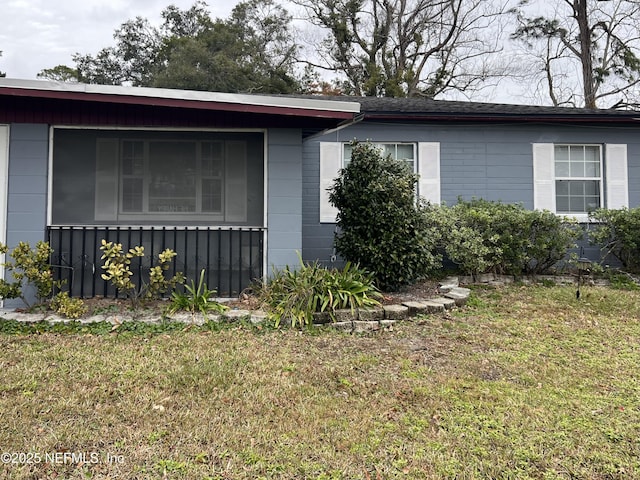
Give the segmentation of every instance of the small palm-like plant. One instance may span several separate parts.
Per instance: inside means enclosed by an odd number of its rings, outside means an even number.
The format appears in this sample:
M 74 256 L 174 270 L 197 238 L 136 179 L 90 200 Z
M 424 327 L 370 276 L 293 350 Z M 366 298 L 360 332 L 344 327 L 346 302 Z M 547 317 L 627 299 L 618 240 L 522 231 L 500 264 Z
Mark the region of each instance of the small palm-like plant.
M 258 296 L 276 325 L 288 320 L 293 327 L 313 324 L 313 315 L 317 312 L 326 312 L 334 321 L 336 309 L 372 308 L 379 305 L 380 293 L 375 286 L 371 274 L 349 262 L 340 270 L 334 268 L 330 269 L 323 267 L 318 262 L 304 263 L 299 254 L 300 266 L 294 270 L 286 266 L 284 270 L 275 271 L 268 282 L 256 285 Z
M 211 312 L 220 313 L 226 311 L 228 307 L 212 299 L 216 294 L 216 290 L 209 290 L 204 280 L 205 276 L 205 269 L 202 268 L 197 286 L 194 280 L 191 280 L 191 285 L 185 285 L 185 292 L 172 291 L 171 304 L 168 309 L 168 313 L 174 313 L 178 311 L 186 311 L 194 314 L 200 312 L 206 319 L 207 313 Z

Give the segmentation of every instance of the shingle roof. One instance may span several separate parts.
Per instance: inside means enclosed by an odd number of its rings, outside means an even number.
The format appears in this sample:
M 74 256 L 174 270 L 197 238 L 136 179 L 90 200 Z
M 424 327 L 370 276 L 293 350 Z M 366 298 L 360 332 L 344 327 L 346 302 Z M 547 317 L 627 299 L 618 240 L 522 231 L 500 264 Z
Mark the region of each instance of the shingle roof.
M 401 119 L 409 121 L 442 120 L 474 120 L 489 119 L 498 121 L 507 119 L 517 121 L 538 121 L 625 122 L 640 123 L 640 111 L 601 109 L 596 110 L 581 108 L 486 103 L 463 101 L 436 100 L 418 97 L 402 98 L 340 96 L 324 96 L 320 98 L 360 103 L 362 112 L 367 120 Z

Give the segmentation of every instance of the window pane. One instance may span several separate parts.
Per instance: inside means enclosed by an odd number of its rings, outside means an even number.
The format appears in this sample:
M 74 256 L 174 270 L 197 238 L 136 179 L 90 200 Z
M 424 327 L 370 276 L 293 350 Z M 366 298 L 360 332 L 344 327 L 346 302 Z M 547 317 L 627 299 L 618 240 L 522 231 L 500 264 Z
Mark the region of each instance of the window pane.
M 568 212 L 569 210 L 569 197 L 567 196 L 558 196 L 556 199 L 556 208 L 558 212 Z
M 351 160 L 352 151 L 352 147 L 349 143 L 344 145 L 343 160 L 343 164 L 345 167 L 349 164 Z
M 589 162 L 585 163 L 585 176 L 590 177 L 599 177 L 600 175 L 600 166 L 599 162 L 597 163 L 592 162 Z
M 573 177 L 584 177 L 585 175 L 584 163 L 580 162 L 572 161 L 570 164 L 570 176 Z
M 223 166 L 223 142 L 202 142 L 202 169 L 201 174 L 204 176 L 213 176 L 218 177 L 222 176 Z
M 585 201 L 584 197 L 570 197 L 569 200 L 569 208 L 568 212 L 575 213 L 583 213 L 587 211 L 585 207 Z
M 196 167 L 195 142 L 149 142 L 149 212 L 196 212 Z
M 569 186 L 569 195 L 572 196 L 583 196 L 584 194 L 584 182 L 580 181 L 570 181 L 568 182 Z
M 556 181 L 556 193 L 557 195 L 561 195 L 568 196 L 569 194 L 569 182 L 567 181 Z
M 584 193 L 585 195 L 594 196 L 599 196 L 599 182 L 595 181 L 585 181 L 584 184 Z
M 568 161 L 569 159 L 569 147 L 567 146 L 555 146 L 555 157 L 556 161 Z
M 123 212 L 142 212 L 143 204 L 143 180 L 140 178 L 125 178 L 122 183 L 123 193 L 123 199 L 122 208 Z
M 560 162 L 556 161 L 555 166 L 555 175 L 559 177 L 566 177 L 570 176 L 570 166 L 569 162 Z
M 556 208 L 559 213 L 587 213 L 600 207 L 601 200 L 600 187 L 600 182 L 596 180 L 558 180 L 556 183 Z
M 397 148 L 397 159 L 409 160 L 413 160 L 414 158 L 414 150 L 413 145 L 398 145 Z
M 222 182 L 218 179 L 203 179 L 202 184 L 202 212 L 222 212 Z
M 599 163 L 600 159 L 600 148 L 597 146 L 585 146 L 584 153 L 584 160 L 587 162 Z
M 123 153 L 122 152 L 123 166 L 123 175 L 144 175 L 144 146 L 142 141 L 124 141 L 122 145 Z
M 600 198 L 598 197 L 587 196 L 586 198 L 585 196 L 586 207 L 586 211 L 588 212 L 592 212 L 600 208 Z

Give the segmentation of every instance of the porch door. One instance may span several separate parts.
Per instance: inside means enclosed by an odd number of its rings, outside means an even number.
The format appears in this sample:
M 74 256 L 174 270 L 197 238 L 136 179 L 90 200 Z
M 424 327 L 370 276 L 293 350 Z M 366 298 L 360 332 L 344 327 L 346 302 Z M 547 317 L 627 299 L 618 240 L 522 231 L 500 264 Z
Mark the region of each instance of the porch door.
M 5 244 L 6 240 L 7 201 L 8 189 L 8 170 L 9 148 L 9 125 L 0 125 L 0 242 Z M 0 264 L 0 278 L 4 278 L 4 269 Z M 0 298 L 0 309 L 3 305 L 3 301 Z M 0 259 L 1 264 L 4 260 Z

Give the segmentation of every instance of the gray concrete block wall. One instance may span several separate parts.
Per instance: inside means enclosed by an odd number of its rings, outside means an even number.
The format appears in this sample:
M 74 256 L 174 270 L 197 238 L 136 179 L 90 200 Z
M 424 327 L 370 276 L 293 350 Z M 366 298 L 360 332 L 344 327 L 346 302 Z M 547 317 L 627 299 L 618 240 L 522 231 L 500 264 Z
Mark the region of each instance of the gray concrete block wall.
M 9 165 L 9 174 L 7 208 L 7 245 L 11 248 L 15 247 L 20 241 L 29 242 L 32 247 L 39 241 L 45 240 L 48 184 L 47 176 L 48 170 L 49 130 L 47 125 L 37 124 L 12 124 L 10 130 Z M 5 300 L 4 307 L 11 308 L 22 306 L 22 300 Z
M 287 265 L 294 267 L 298 264 L 297 252 L 302 253 L 302 166 L 300 160 L 302 154 L 301 131 L 296 129 L 273 129 L 268 131 L 268 180 L 267 229 L 267 274 L 271 272 L 272 268 L 281 269 Z

